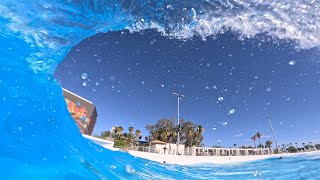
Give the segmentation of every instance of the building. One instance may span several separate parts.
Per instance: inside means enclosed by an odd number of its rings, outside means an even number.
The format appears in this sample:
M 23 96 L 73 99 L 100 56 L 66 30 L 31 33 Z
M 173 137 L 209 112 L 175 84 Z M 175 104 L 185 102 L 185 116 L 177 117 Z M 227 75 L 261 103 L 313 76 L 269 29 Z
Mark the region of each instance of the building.
M 72 117 L 75 121 L 79 129 L 82 134 L 91 135 L 93 131 L 96 121 L 98 115 L 96 109 L 95 105 L 91 102 L 69 91 L 65 89 L 63 89 L 63 95 L 66 101 L 67 106 L 70 113 Z

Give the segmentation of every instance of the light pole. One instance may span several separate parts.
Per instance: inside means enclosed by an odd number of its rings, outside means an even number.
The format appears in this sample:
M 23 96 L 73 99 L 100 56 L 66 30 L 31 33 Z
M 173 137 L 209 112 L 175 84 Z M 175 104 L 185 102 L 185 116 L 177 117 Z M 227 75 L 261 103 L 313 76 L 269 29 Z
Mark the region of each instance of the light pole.
M 276 144 L 276 148 L 278 152 L 279 151 L 277 142 L 275 133 L 271 122 L 271 117 L 269 116 L 265 118 L 267 118 L 268 119 L 270 126 L 271 129 L 273 134 L 274 140 Z
M 177 141 L 177 153 L 178 155 L 178 150 L 180 142 L 180 98 L 186 98 L 184 95 L 176 93 L 171 93 L 176 96 L 177 96 L 178 100 L 178 105 L 177 116 L 178 120 L 177 118 L 178 127 L 177 138 L 178 136 Z

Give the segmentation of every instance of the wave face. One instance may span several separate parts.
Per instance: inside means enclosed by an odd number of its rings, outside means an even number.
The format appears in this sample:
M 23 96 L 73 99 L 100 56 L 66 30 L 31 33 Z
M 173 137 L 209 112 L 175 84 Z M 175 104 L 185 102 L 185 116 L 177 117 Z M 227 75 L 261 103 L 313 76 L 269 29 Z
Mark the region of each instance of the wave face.
M 134 179 L 207 178 L 216 177 L 228 179 L 238 177 L 233 174 L 228 175 L 218 172 L 235 167 L 203 166 L 199 167 L 166 166 L 133 157 L 125 153 L 108 151 L 83 139 L 67 111 L 60 86 L 53 77 L 56 68 L 72 47 L 83 39 L 96 33 L 127 29 L 131 31 L 138 31 L 151 28 L 155 29 L 164 35 L 180 39 L 185 39 L 196 35 L 205 38 L 229 31 L 239 35 L 239 39 L 255 37 L 260 34 L 267 35 L 271 40 L 282 39 L 295 42 L 299 48 L 312 48 L 320 45 L 320 2 L 315 0 L 301 0 L 297 1 L 285 0 L 268 1 L 258 0 L 191 0 L 187 1 L 167 0 L 84 0 L 68 0 L 68 2 L 60 0 L 27 0 L 23 2 L 12 0 L 1 0 L 0 5 L 0 122 L 1 137 L 0 146 L 0 170 L 2 178 L 52 179 L 120 179 L 129 178 Z M 258 168 L 254 164 L 243 167 L 239 171 L 252 172 Z M 242 177 L 255 177 L 248 173 L 240 173 Z M 294 172 L 300 172 L 300 168 Z

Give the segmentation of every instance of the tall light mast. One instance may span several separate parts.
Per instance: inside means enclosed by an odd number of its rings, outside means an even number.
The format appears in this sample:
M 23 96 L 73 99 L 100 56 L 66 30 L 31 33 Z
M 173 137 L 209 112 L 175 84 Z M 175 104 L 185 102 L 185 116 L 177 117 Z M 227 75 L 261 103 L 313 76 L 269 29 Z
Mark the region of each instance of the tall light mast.
M 178 101 L 177 118 L 178 127 L 177 138 L 177 153 L 178 155 L 178 150 L 180 142 L 180 99 L 182 98 L 186 98 L 184 95 L 176 93 L 171 93 L 176 96 L 177 96 Z
M 271 122 L 271 117 L 269 116 L 265 118 L 267 118 L 268 119 L 270 127 L 272 131 L 274 139 L 276 146 L 277 151 L 280 151 L 278 149 L 278 145 L 275 133 Z

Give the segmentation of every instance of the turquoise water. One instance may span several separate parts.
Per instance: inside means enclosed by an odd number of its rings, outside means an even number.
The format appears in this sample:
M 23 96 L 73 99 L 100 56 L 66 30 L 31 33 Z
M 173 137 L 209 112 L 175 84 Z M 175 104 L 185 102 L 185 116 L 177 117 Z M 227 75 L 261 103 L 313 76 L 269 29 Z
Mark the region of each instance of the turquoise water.
M 62 89 L 53 76 L 56 68 L 72 47 L 85 38 L 98 33 L 126 29 L 132 31 L 154 28 L 164 35 L 179 39 L 190 38 L 196 35 L 204 38 L 218 34 L 228 30 L 238 33 L 240 38 L 250 38 L 262 33 L 275 38 L 292 40 L 297 43 L 297 48 L 312 48 L 320 45 L 319 35 L 316 27 L 320 27 L 319 21 L 318 0 L 312 3 L 305 1 L 294 2 L 282 0 L 272 4 L 246 1 L 176 1 L 172 0 L 160 1 L 153 0 L 149 1 L 139 0 L 126 1 L 118 0 L 102 1 L 94 0 L 88 1 L 71 0 L 67 2 L 56 0 L 49 1 L 41 0 L 27 0 L 23 2 L 17 1 L 1 0 L 0 5 L 0 129 L 1 134 L 0 149 L 0 170 L 2 179 L 179 179 L 320 179 L 320 154 L 295 157 L 289 157 L 282 160 L 272 159 L 241 164 L 220 166 L 216 165 L 182 166 L 155 163 L 130 156 L 124 153 L 106 150 L 82 138 L 67 110 L 62 95 Z M 258 22 L 264 26 L 255 26 Z M 299 33 L 291 32 L 295 30 L 299 29 Z M 283 18 L 284 13 L 290 18 Z M 280 25 L 276 20 L 283 21 Z M 309 23 L 312 19 L 316 23 Z

